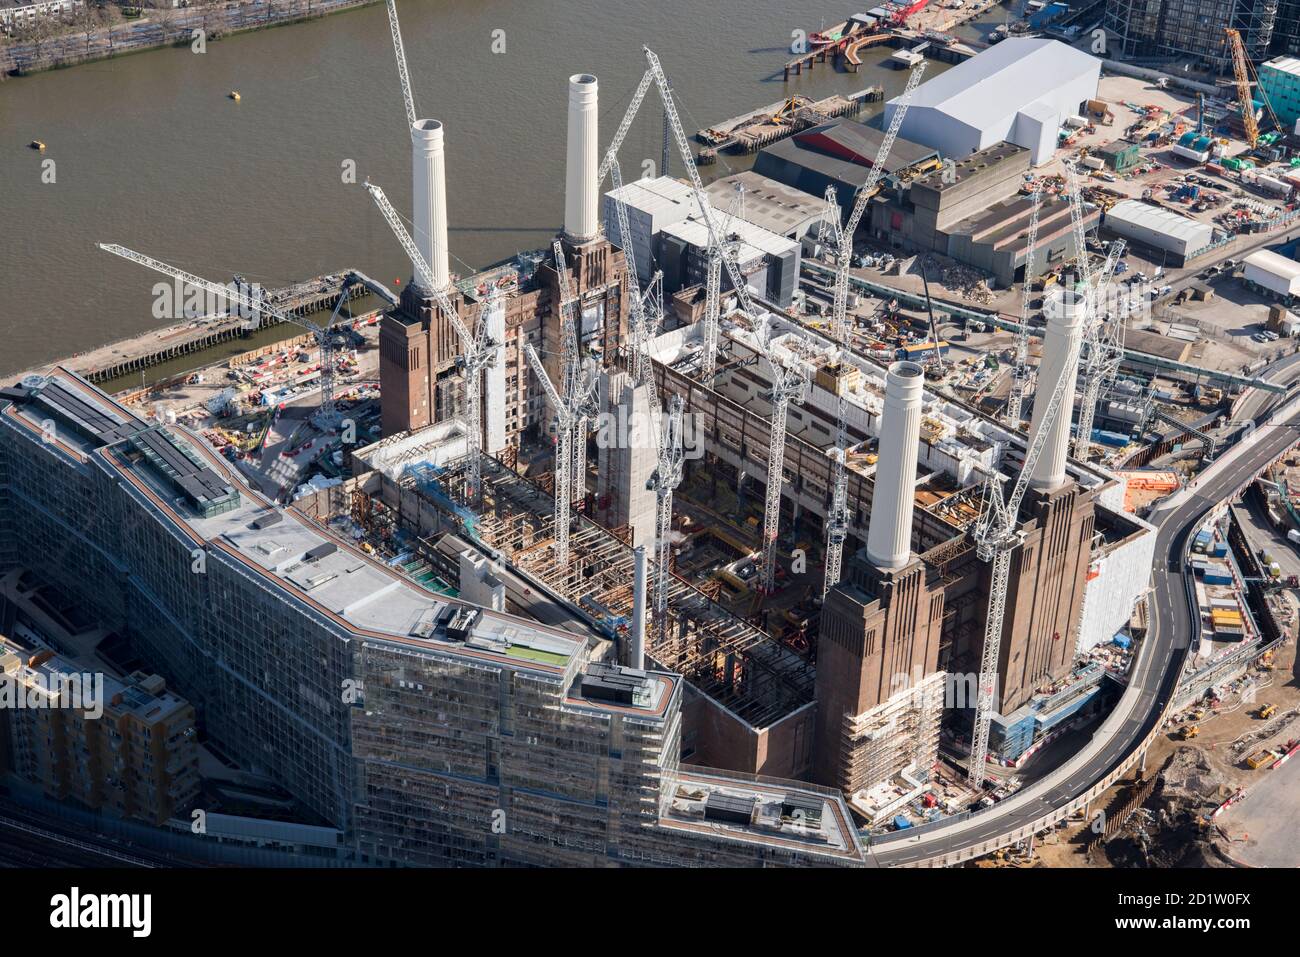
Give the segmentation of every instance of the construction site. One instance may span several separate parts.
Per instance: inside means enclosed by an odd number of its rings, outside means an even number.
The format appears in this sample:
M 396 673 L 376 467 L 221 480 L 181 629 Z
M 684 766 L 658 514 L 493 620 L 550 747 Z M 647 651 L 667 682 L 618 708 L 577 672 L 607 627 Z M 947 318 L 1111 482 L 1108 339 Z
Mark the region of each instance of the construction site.
M 543 638 L 503 644 L 513 666 L 557 669 L 582 689 L 543 708 L 636 712 L 617 717 L 654 757 L 658 842 L 700 820 L 733 825 L 770 860 L 861 859 L 860 835 L 916 827 L 994 805 L 1065 754 L 1063 744 L 1101 719 L 1122 691 L 1145 634 L 1156 529 L 1144 517 L 1215 457 L 1220 421 L 1259 395 L 1285 392 L 1236 362 L 1207 367 L 1130 321 L 1120 277 L 1152 249 L 1137 231 L 1100 236 L 1122 193 L 1090 157 L 1108 155 L 1083 139 L 1117 118 L 1098 92 L 1082 125 L 1048 129 L 1051 151 L 1000 140 L 945 163 L 937 146 L 899 141 L 914 97 L 931 110 L 919 57 L 880 130 L 851 142 L 873 152 L 851 194 L 825 187 L 818 221 L 778 233 L 751 220 L 764 212 L 740 187 L 726 204 L 704 182 L 659 57 L 645 48 L 645 70 L 607 148 L 599 147 L 599 81 L 585 72 L 567 80 L 564 227 L 549 245 L 465 276 L 451 272 L 444 125 L 416 113 L 392 0 L 388 7 L 411 144 L 413 209 L 404 215 L 375 182 L 364 187 L 412 266 L 399 297 L 350 271 L 314 295 L 332 310 L 323 324 L 305 318 L 293 298 L 251 298 L 118 244 L 103 250 L 305 333 L 228 359 L 219 367 L 117 397 L 212 450 L 252 491 L 380 573 L 374 592 L 347 595 L 346 615 L 391 589 L 464 612 L 535 623 Z M 1196 597 L 1206 612 L 1194 683 L 1239 681 L 1277 630 L 1260 623 L 1247 571 L 1214 549 L 1231 534 L 1221 529 L 1196 567 Z M 828 100 L 787 99 L 696 134 L 710 149 L 752 152 L 802 133 L 843 145 L 824 126 L 877 93 Z M 381 726 L 369 713 L 357 726 L 374 787 L 358 816 L 366 854 L 418 862 L 439 860 L 428 820 L 419 851 L 393 835 L 387 815 L 422 814 L 399 797 Z M 685 174 L 623 184 L 619 149 L 648 96 Z M 1127 133 L 1163 148 L 1189 131 L 1176 112 L 1148 110 Z M 849 58 L 868 25 L 847 23 L 812 40 Z M 828 814 L 815 848 L 791 822 L 803 805 Z M 418 638 L 474 629 L 421 613 Z M 406 667 L 365 646 L 373 679 Z M 492 742 L 477 786 L 499 786 Z M 353 316 L 349 302 L 366 291 L 384 302 Z M 1158 209 L 1153 179 L 1136 199 Z M 430 713 L 417 709 L 400 717 L 418 727 Z M 1148 158 L 1125 180 L 1156 170 Z

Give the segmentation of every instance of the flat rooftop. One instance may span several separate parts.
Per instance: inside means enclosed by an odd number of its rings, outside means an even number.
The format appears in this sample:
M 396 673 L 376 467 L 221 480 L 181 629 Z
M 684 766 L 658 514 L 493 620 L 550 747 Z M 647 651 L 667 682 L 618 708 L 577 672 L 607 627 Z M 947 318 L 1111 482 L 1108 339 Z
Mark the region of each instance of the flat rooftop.
M 375 639 L 422 650 L 434 650 L 559 677 L 572 672 L 575 661 L 585 661 L 585 643 L 558 629 L 427 592 L 401 574 L 335 536 L 293 508 L 280 507 L 257 494 L 197 434 L 178 426 L 151 426 L 75 375 L 62 367 L 54 372 L 60 394 L 65 392 L 104 416 L 114 430 L 124 425 L 151 430 L 187 448 L 202 467 L 241 493 L 231 508 L 206 515 L 184 497 L 176 495 L 170 478 L 135 452 L 130 439 L 106 432 L 117 441 L 105 443 L 72 430 L 59 430 L 55 441 L 73 443 L 63 449 L 83 462 L 91 455 L 115 472 L 197 547 L 212 546 L 258 575 L 290 601 L 309 606 L 357 639 Z M 26 427 L 41 435 L 36 403 L 18 401 L 9 389 L 0 399 L 3 414 L 15 417 Z M 460 638 L 448 634 L 448 622 L 456 612 L 472 613 L 473 621 Z
M 761 844 L 852 861 L 862 861 L 863 852 L 848 808 L 839 792 L 793 782 L 779 782 L 702 768 L 685 767 L 665 777 L 660 806 L 659 826 L 708 834 L 724 839 Z

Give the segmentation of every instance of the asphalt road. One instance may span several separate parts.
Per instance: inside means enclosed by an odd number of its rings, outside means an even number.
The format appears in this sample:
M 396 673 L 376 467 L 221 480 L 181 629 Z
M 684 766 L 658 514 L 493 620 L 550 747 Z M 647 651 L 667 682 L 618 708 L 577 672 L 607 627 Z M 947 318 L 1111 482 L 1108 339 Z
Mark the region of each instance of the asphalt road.
M 1129 678 L 1129 686 L 1111 714 L 1076 755 L 1056 771 L 987 810 L 959 820 L 914 831 L 896 832 L 873 840 L 869 855 L 877 866 L 897 866 L 915 863 L 980 845 L 1027 826 L 1075 799 L 1124 761 L 1162 718 L 1164 705 L 1177 684 L 1192 631 L 1189 585 L 1183 560 L 1187 539 L 1202 517 L 1216 504 L 1228 498 L 1243 482 L 1290 447 L 1300 434 L 1300 416 L 1291 416 L 1282 424 L 1260 429 L 1253 442 L 1227 450 L 1198 483 L 1175 498 L 1173 505 L 1150 519 L 1157 527 L 1148 635 Z

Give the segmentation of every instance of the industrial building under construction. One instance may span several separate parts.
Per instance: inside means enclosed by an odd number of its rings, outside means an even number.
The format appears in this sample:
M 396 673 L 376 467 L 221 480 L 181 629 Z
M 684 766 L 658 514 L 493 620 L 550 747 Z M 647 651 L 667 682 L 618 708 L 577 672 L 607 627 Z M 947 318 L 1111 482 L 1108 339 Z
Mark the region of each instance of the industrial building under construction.
M 398 44 L 412 145 L 414 206 L 410 233 L 378 185 L 366 184 L 412 264 L 412 280 L 383 318 L 379 339 L 383 440 L 349 452 L 345 479 L 284 507 L 264 498 L 193 431 L 145 421 L 65 369 L 0 391 L 0 486 L 25 507 L 0 513 L 0 573 L 21 565 L 81 598 L 136 642 L 143 658 L 193 704 L 206 732 L 234 757 L 269 775 L 346 836 L 348 854 L 376 864 L 862 864 L 861 824 L 877 826 L 939 772 L 940 750 L 980 788 L 988 760 L 1019 760 L 1046 714 L 1039 704 L 1084 701 L 1097 682 L 1076 676 L 1076 656 L 1125 625 L 1153 560 L 1151 526 L 1123 512 L 1124 481 L 1071 455 L 1071 413 L 1092 296 L 1051 296 L 1028 428 L 999 422 L 931 385 L 924 361 L 856 349 L 843 316 L 854 233 L 883 171 L 921 69 L 895 104 L 867 183 L 845 214 L 831 189 L 826 202 L 838 272 L 830 333 L 802 322 L 777 303 L 786 269 L 798 273 L 798 243 L 741 222 L 742 194 L 729 209 L 715 208 L 699 179 L 659 58 L 646 50 L 647 69 L 610 147 L 598 150 L 598 79 L 587 73 L 568 78 L 568 127 L 564 227 L 550 248 L 458 280 L 450 272 L 445 164 L 457 160 L 455 132 L 416 114 Z M 631 225 L 617 154 L 644 98 L 655 92 L 685 165 L 686 180 L 639 190 L 671 213 L 670 241 L 655 244 L 653 209 Z M 697 276 L 702 309 L 664 294 L 661 257 L 680 275 Z M 1074 249 L 1084 249 L 1076 189 Z

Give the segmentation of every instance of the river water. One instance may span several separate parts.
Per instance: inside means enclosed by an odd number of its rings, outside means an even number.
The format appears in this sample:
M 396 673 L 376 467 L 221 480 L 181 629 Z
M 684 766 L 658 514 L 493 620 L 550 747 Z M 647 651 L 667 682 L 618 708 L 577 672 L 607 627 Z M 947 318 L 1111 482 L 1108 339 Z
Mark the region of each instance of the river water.
M 152 316 L 152 285 L 161 277 L 95 248 L 97 242 L 118 242 L 222 283 L 238 272 L 268 288 L 353 266 L 387 283 L 406 279 L 410 267 L 361 184 L 367 177 L 383 186 L 400 212 L 410 209 L 410 149 L 385 10 L 378 6 L 211 42 L 203 55 L 175 47 L 0 83 L 0 373 L 17 371 L 165 324 Z M 859 74 L 837 73 L 828 64 L 782 82 L 792 32 L 830 26 L 851 12 L 843 0 L 457 0 L 449 2 L 402 1 L 399 7 L 418 112 L 445 122 L 453 270 L 463 273 L 549 241 L 562 221 L 567 77 L 593 71 L 600 79 L 602 144 L 608 142 L 644 69 L 643 42 L 658 52 L 673 85 L 687 134 L 797 92 L 819 97 L 882 84 L 888 97 L 900 91 L 906 75 L 882 65 L 889 50 L 866 51 Z M 628 180 L 661 155 L 662 111 L 652 92 L 625 143 L 620 163 Z M 749 159 L 726 155 L 706 176 L 746 167 Z M 980 36 L 986 27 L 976 24 L 954 31 L 965 37 Z M 355 162 L 356 183 L 344 183 L 344 161 Z M 33 138 L 49 145 L 43 154 L 27 148 Z

